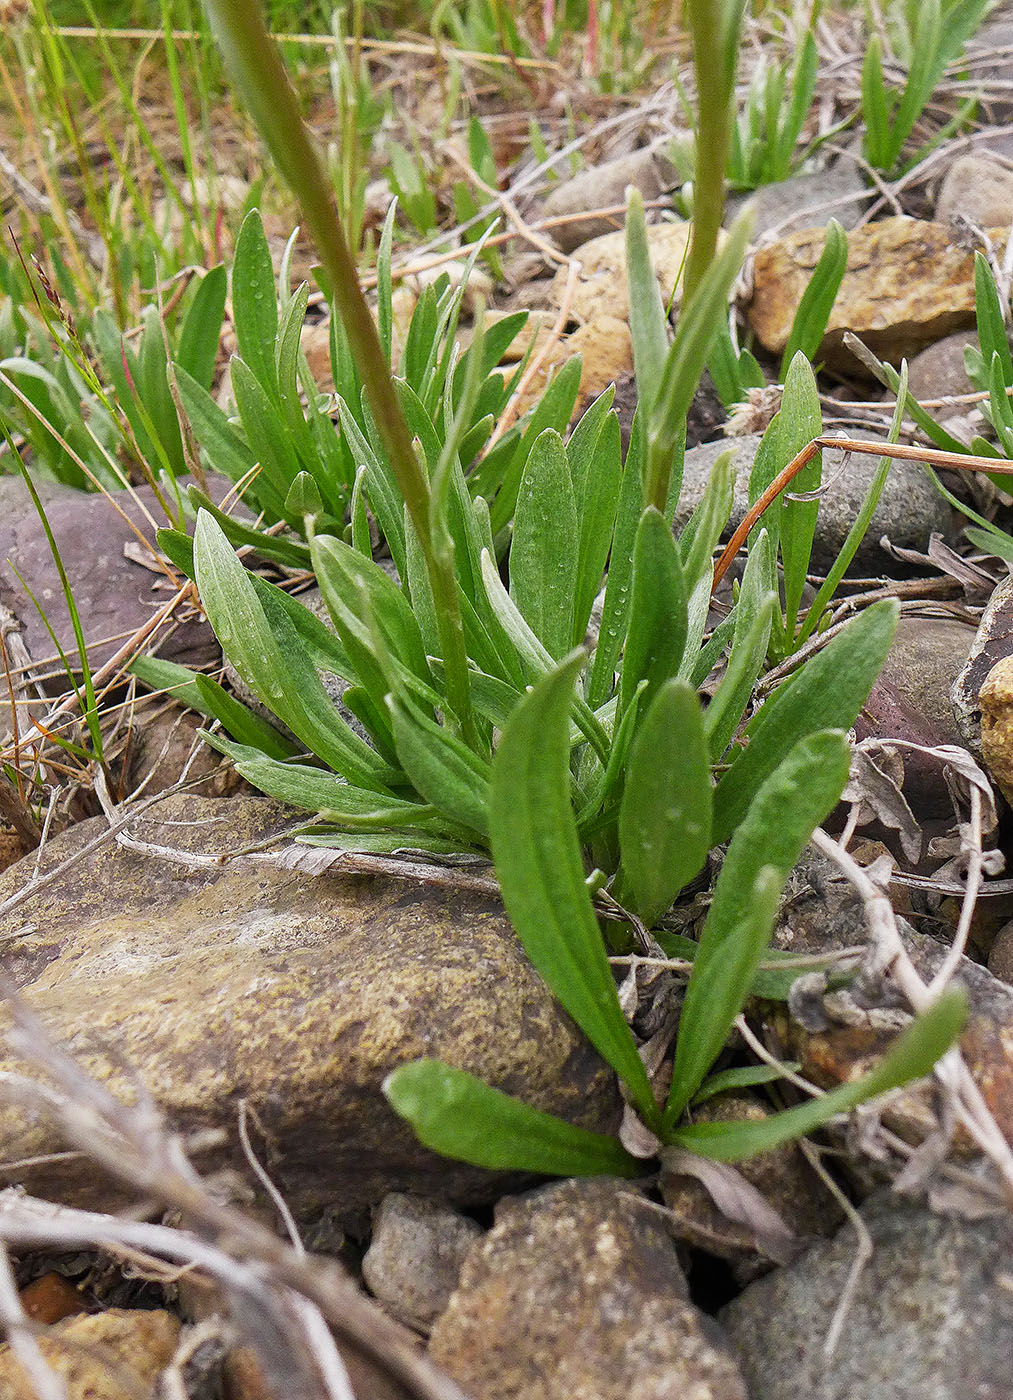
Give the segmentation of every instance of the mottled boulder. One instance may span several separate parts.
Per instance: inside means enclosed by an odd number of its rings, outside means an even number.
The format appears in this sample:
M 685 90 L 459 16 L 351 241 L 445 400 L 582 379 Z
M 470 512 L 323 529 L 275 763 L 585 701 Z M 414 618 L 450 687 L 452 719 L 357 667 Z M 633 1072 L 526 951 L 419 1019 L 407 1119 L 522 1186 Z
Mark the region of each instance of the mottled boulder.
M 597 237 L 622 228 L 624 215 L 593 214 L 589 217 L 579 217 L 597 209 L 624 205 L 627 187 L 633 185 L 646 200 L 654 199 L 679 182 L 676 171 L 664 153 L 663 141 L 587 167 L 554 187 L 546 198 L 541 217 L 552 220 L 565 218 L 566 222 L 555 223 L 549 231 L 554 241 L 566 252 L 571 252 Z
M 150 620 L 154 612 L 171 600 L 174 591 L 141 541 L 154 548 L 155 527 L 168 523 L 151 487 L 143 486 L 115 494 L 115 504 L 106 496 L 40 482 L 40 493 L 80 614 L 90 664 L 94 670 L 112 656 L 130 634 Z M 25 587 L 33 593 L 69 659 L 76 662 L 77 654 L 72 625 L 43 526 L 21 478 L 0 477 L 0 603 L 17 618 L 29 657 L 38 664 L 55 657 L 53 642 Z M 191 611 L 190 615 L 181 612 L 174 628 L 162 632 L 158 655 L 195 667 L 205 666 L 221 654 L 210 626 Z M 219 500 L 231 484 L 219 477 L 211 482 L 213 499 Z
M 715 1325 L 689 1302 L 686 1284 L 663 1222 L 629 1183 L 600 1179 L 566 1182 L 499 1204 L 493 1229 L 468 1255 L 459 1286 L 431 1336 L 430 1353 L 474 1400 L 691 1400 L 746 1400 L 746 1389 Z
M 4 928 L 4 965 L 52 1035 L 113 1093 L 130 1100 L 139 1080 L 182 1134 L 221 1129 L 226 1141 L 195 1159 L 203 1170 L 232 1165 L 248 1177 L 236 1134 L 236 1103 L 247 1099 L 265 1133 L 260 1148 L 278 1187 L 300 1215 L 328 1205 L 339 1217 L 353 1216 L 399 1188 L 462 1201 L 489 1201 L 503 1190 L 503 1178 L 425 1152 L 382 1097 L 381 1082 L 398 1065 L 427 1055 L 442 1058 L 535 1105 L 600 1131 L 614 1131 L 620 1110 L 614 1079 L 532 968 L 497 902 L 406 882 L 331 873 L 314 877 L 269 864 L 260 852 L 220 864 L 217 858 L 291 829 L 292 812 L 262 798 L 205 799 L 174 795 L 131 826 L 130 837 L 185 853 L 175 861 L 110 843 L 83 857 L 82 848 L 103 829 L 99 819 L 74 828 L 47 845 L 42 873 L 75 856 L 64 874 L 20 906 Z M 109 1204 L 110 1188 L 84 1160 L 43 1165 L 23 1177 L 32 1189 L 83 1204 Z M 9 1160 L 53 1151 L 59 1140 L 48 1123 L 13 1105 L 0 1106 L 0 1137 Z M 28 871 L 15 866 L 0 879 L 0 899 L 21 888 Z

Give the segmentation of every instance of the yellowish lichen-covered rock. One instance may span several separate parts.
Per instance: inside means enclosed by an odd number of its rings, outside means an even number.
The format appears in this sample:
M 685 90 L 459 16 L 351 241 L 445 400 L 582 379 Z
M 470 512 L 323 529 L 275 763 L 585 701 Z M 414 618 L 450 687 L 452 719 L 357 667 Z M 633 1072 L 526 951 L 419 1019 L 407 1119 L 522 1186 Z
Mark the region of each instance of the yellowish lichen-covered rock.
M 217 1129 L 222 1141 L 195 1158 L 204 1171 L 232 1166 L 249 1178 L 236 1131 L 237 1104 L 247 1099 L 264 1134 L 263 1149 L 274 1180 L 294 1209 L 303 1214 L 324 1206 L 350 1217 L 397 1188 L 473 1202 L 496 1199 L 503 1178 L 426 1152 L 382 1096 L 382 1081 L 395 1067 L 424 1056 L 443 1059 L 536 1106 L 599 1131 L 614 1131 L 621 1111 L 614 1077 L 561 1008 L 528 960 L 497 900 L 399 880 L 330 873 L 314 876 L 266 862 L 261 852 L 219 863 L 215 855 L 239 852 L 291 827 L 293 812 L 261 797 L 203 798 L 175 795 L 138 821 L 130 834 L 154 848 L 150 853 L 109 843 L 88 854 L 81 850 L 102 828 L 98 818 L 51 841 L 43 857 L 42 875 L 76 855 L 64 874 L 20 907 L 0 936 L 20 931 L 4 948 L 6 968 L 53 1036 L 115 1095 L 129 1101 L 143 1084 L 176 1130 L 186 1135 Z M 111 1187 L 86 1159 L 43 1164 L 23 1179 L 39 1194 L 108 1208 Z M 33 1158 L 62 1146 L 52 1127 L 16 1104 L 0 1104 L 0 1140 L 7 1160 Z M 14 867 L 0 878 L 0 900 L 23 885 L 27 871 Z M 0 1069 L 25 1067 L 0 1055 Z M 157 847 L 181 852 L 176 858 L 156 855 Z
M 48 1365 L 64 1383 L 69 1400 L 137 1400 L 141 1397 L 154 1397 L 157 1380 L 173 1358 L 181 1327 L 179 1320 L 163 1310 L 110 1309 L 95 1315 L 80 1315 L 64 1319 L 41 1332 L 38 1343 Z M 4 1400 L 36 1400 L 38 1393 L 10 1348 L 6 1345 L 0 1347 L 0 1397 Z
M 817 358 L 855 371 L 858 362 L 843 347 L 844 332 L 852 331 L 880 357 L 896 362 L 954 331 L 974 324 L 973 251 L 955 241 L 955 232 L 944 224 L 895 216 L 850 232 L 847 265 Z M 753 268 L 753 292 L 748 308 L 749 323 L 764 348 L 779 355 L 787 343 L 794 316 L 825 246 L 826 229 L 812 228 L 786 237 L 756 252 Z
M 1013 800 L 1013 656 L 1007 656 L 998 661 L 989 672 L 979 692 L 979 703 L 981 711 L 981 747 L 984 761 L 1006 799 Z

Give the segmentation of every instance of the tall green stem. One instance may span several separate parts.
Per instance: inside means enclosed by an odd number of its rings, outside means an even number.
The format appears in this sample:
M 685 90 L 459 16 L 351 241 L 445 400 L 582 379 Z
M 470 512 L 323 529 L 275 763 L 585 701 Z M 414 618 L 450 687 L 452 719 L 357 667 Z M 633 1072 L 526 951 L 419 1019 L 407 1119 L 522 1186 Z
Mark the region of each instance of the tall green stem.
M 691 30 L 697 89 L 697 122 L 692 235 L 684 276 L 682 306 L 689 304 L 713 258 L 724 213 L 724 182 L 731 141 L 736 60 L 743 5 L 741 0 L 685 0 Z
M 205 0 L 212 28 L 230 74 L 276 164 L 295 195 L 332 286 L 336 310 L 345 328 L 356 368 L 365 389 L 376 425 L 423 550 L 436 608 L 447 687 L 447 698 L 468 743 L 477 744 L 453 555 L 434 548 L 429 509 L 429 483 L 420 467 L 371 313 L 359 286 L 357 271 L 321 161 L 302 120 L 296 98 L 276 44 L 266 30 L 258 0 Z

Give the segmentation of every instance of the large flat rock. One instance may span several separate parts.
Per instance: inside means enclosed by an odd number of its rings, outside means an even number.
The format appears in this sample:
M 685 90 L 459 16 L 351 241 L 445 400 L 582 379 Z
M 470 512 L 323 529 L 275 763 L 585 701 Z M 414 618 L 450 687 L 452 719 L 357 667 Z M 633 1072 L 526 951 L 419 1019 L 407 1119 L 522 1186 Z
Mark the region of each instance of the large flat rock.
M 410 1128 L 389 1109 L 380 1088 L 395 1067 L 425 1055 L 444 1059 L 539 1107 L 601 1132 L 615 1130 L 620 1106 L 613 1076 L 553 998 L 528 961 L 500 907 L 492 901 L 402 881 L 330 873 L 315 877 L 266 864 L 255 855 L 201 868 L 109 843 L 88 856 L 78 854 L 102 829 L 98 818 L 62 834 L 45 849 L 42 873 L 77 855 L 63 874 L 18 909 L 0 936 L 26 930 L 3 948 L 4 965 L 53 1036 L 114 1094 L 130 1101 L 140 1081 L 179 1132 L 223 1129 L 225 1143 L 195 1159 L 202 1170 L 232 1165 L 249 1178 L 236 1133 L 237 1104 L 246 1098 L 264 1132 L 259 1147 L 282 1193 L 300 1214 L 325 1206 L 346 1217 L 400 1188 L 468 1203 L 492 1200 L 503 1191 L 504 1177 L 436 1157 L 419 1146 Z M 130 830 L 139 840 L 205 857 L 239 850 L 292 826 L 292 812 L 260 797 L 218 799 L 176 795 L 159 804 Z M 23 1177 L 31 1189 L 83 1204 L 110 1204 L 109 1186 L 85 1160 L 42 1165 Z M 36 1156 L 61 1145 L 52 1127 L 18 1106 L 0 1105 L 0 1136 L 6 1161 Z M 20 864 L 0 878 L 0 901 L 21 887 L 30 872 Z

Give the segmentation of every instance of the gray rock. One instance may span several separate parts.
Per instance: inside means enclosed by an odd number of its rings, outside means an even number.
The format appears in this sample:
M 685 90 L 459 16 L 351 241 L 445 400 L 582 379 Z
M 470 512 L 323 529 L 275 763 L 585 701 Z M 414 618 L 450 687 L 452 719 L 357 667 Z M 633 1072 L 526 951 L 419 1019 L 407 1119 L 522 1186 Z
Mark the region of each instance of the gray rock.
M 868 190 L 857 164 L 845 156 L 824 169 L 760 187 L 756 190 L 734 194 L 726 201 L 725 223 L 728 228 L 746 204 L 750 203 L 754 210 L 753 240 L 760 241 L 765 234 L 783 235 L 803 229 L 826 226 L 832 217 L 849 230 L 858 223 L 873 192 Z
M 855 726 L 858 737 L 895 738 L 926 746 L 965 743 L 954 717 L 949 695 L 955 679 L 964 664 L 975 635 L 973 628 L 953 618 L 901 617 L 891 650 Z M 939 763 L 914 750 L 904 754 L 904 791 L 909 801 L 917 803 L 919 816 L 931 811 L 950 812 L 952 808 Z
M 884 534 L 897 546 L 924 548 L 933 531 L 954 540 L 960 528 L 951 509 L 935 489 L 917 463 L 895 461 L 868 530 L 849 571 L 853 574 L 882 573 L 889 561 L 879 542 Z M 836 448 L 823 452 L 823 481 L 828 484 L 822 498 L 812 555 L 812 569 L 817 572 L 830 568 L 845 540 L 878 467 L 879 457 L 854 454 L 844 471 L 840 471 L 842 455 Z M 748 505 L 748 479 L 760 440 L 759 436 L 750 435 L 702 444 L 686 452 L 683 488 L 676 517 L 676 527 L 681 529 L 702 497 L 712 468 L 720 455 L 730 447 L 734 452 L 734 464 L 738 473 L 729 531 L 742 520 Z
M 598 1179 L 569 1181 L 499 1204 L 494 1228 L 468 1255 L 459 1287 L 433 1331 L 430 1348 L 433 1358 L 476 1400 L 686 1400 L 746 1400 L 745 1386 L 714 1324 L 688 1301 L 686 1284 L 662 1220 L 628 1183 Z
M 984 229 L 1004 228 L 1013 223 L 1013 172 L 1001 163 L 983 154 L 960 156 L 950 167 L 942 183 L 937 199 L 935 217 L 941 223 L 954 223 L 959 216 Z
M 105 496 L 45 483 L 40 492 L 81 617 L 90 663 L 94 670 L 110 658 L 132 632 L 151 619 L 152 613 L 173 595 L 165 575 L 125 557 L 124 546 L 143 549 L 134 531 L 116 509 L 122 510 L 144 538 L 154 545 L 154 528 L 143 512 L 144 506 L 158 525 L 166 520 L 150 486 L 135 487 L 136 500 L 124 491 L 116 496 L 116 506 Z M 38 664 L 56 656 L 52 640 L 24 585 L 35 595 L 68 658 L 77 660 L 72 624 L 43 527 L 21 478 L 0 478 L 0 602 L 18 618 L 29 657 Z M 198 668 L 214 662 L 220 653 L 210 625 L 195 616 L 178 620 L 175 628 L 163 633 L 158 655 Z M 211 482 L 214 499 L 220 499 L 230 484 L 222 478 Z M 57 688 L 66 687 L 63 676 Z
M 51 1033 L 113 1094 L 131 1099 L 141 1083 L 183 1135 L 218 1129 L 225 1139 L 195 1157 L 204 1171 L 231 1165 L 249 1180 L 236 1133 L 236 1103 L 245 1097 L 263 1130 L 265 1162 L 286 1199 L 301 1216 L 328 1206 L 339 1219 L 354 1220 L 393 1189 L 468 1202 L 490 1201 L 503 1191 L 505 1178 L 430 1154 L 386 1104 L 380 1085 L 393 1068 L 422 1056 L 440 1057 L 537 1106 L 603 1132 L 615 1131 L 620 1114 L 615 1080 L 534 971 L 499 906 L 493 901 L 405 882 L 329 873 L 315 877 L 271 864 L 261 855 L 195 866 L 109 843 L 85 856 L 82 848 L 103 829 L 97 818 L 61 834 L 44 848 L 42 873 L 70 860 L 68 870 L 21 905 L 1 933 L 6 968 Z M 270 840 L 292 827 L 292 811 L 262 798 L 202 799 L 176 795 L 136 821 L 130 836 L 205 859 Z M 112 1192 L 86 1160 L 47 1163 L 24 1173 L 24 1183 L 42 1195 L 108 1209 Z M 0 1137 L 12 1161 L 54 1151 L 60 1140 L 52 1127 L 24 1108 L 0 1105 Z M 30 870 L 16 866 L 0 877 L 0 900 L 21 889 Z
M 797 1262 L 752 1284 L 721 1316 L 747 1379 L 752 1400 L 960 1400 L 1009 1400 L 1013 1365 L 1013 1298 L 1009 1269 L 1013 1224 L 1007 1217 L 975 1221 L 943 1216 L 882 1196 L 865 1205 L 861 1214 L 872 1236 L 875 1250 L 860 1272 L 835 1352 L 828 1358 L 823 1347 L 855 1261 L 856 1241 L 854 1230 L 846 1226 L 833 1241 L 817 1244 Z
M 966 345 L 978 349 L 977 331 L 970 329 L 956 332 L 944 337 L 912 357 L 909 363 L 908 389 L 918 401 L 934 400 L 973 393 L 974 387 L 966 373 L 963 351 Z M 893 396 L 888 396 L 887 402 L 893 402 Z
M 628 185 L 636 187 L 646 200 L 654 199 L 679 183 L 675 169 L 663 152 L 666 142 L 662 141 L 582 170 L 553 189 L 544 201 L 543 216 L 549 218 L 582 214 L 587 211 L 624 204 Z M 566 252 L 571 252 L 593 238 L 623 228 L 624 220 L 621 215 L 575 218 L 550 229 L 551 237 Z
M 483 1233 L 479 1225 L 442 1202 L 402 1193 L 392 1193 L 384 1198 L 375 1214 L 370 1245 L 362 1261 L 362 1274 L 367 1287 L 393 1317 L 418 1331 L 426 1332 L 445 1309 L 458 1282 L 466 1254 Z
M 1013 653 L 1013 576 L 1007 576 L 996 586 L 985 609 L 965 663 L 953 683 L 950 695 L 955 721 L 963 743 L 978 757 L 981 752 L 981 713 L 978 694 L 994 664 Z

